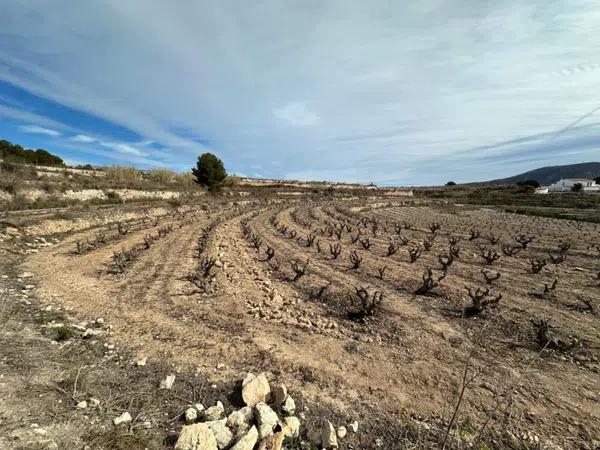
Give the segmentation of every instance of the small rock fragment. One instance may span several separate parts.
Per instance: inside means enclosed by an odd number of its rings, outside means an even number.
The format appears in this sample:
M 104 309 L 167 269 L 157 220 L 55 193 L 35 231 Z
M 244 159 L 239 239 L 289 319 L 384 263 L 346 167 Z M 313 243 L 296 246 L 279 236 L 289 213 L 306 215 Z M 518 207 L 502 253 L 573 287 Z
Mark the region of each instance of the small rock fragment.
M 86 409 L 87 407 L 87 401 L 84 400 L 77 403 L 76 407 L 79 409 Z
M 194 408 L 200 413 L 204 411 L 205 409 L 204 405 L 200 403 L 196 403 L 195 405 L 194 403 Z
M 335 429 L 330 421 L 324 420 L 321 429 L 321 443 L 322 447 L 327 448 L 337 448 L 338 446 L 337 438 Z
M 99 330 L 88 328 L 87 330 L 86 328 L 82 335 L 82 338 L 86 338 L 98 336 L 101 334 L 101 331 Z
M 354 420 L 356 421 L 351 422 L 348 426 L 348 428 L 351 432 L 356 433 L 358 430 L 359 425 L 358 421 Z
M 216 439 L 215 437 L 206 424 L 200 423 L 196 423 L 196 424 L 184 426 L 175 445 L 175 450 L 218 450 Z
M 343 439 L 347 434 L 347 430 L 345 426 L 339 426 L 336 431 L 337 436 L 339 439 Z
M 215 420 L 217 421 L 206 422 L 206 424 L 209 428 L 215 437 L 217 444 L 219 450 L 226 448 L 231 444 L 234 438 L 233 434 L 226 425 L 227 419 Z
M 289 417 L 285 417 L 282 423 L 282 430 L 286 437 L 296 437 L 299 435 L 300 427 L 300 421 L 297 417 L 291 416 L 287 416 Z
M 249 431 L 242 436 L 238 440 L 229 450 L 252 450 L 256 444 L 258 440 L 258 431 L 256 426 L 252 426 Z
M 258 450 L 281 450 L 282 446 L 285 436 L 283 432 L 279 432 L 272 435 L 266 437 L 260 441 L 259 445 Z
M 123 424 L 129 423 L 133 420 L 131 416 L 128 412 L 124 412 L 119 416 L 113 419 L 113 422 L 115 426 L 116 426 Z
M 294 401 L 292 397 L 288 395 L 282 407 L 282 409 L 285 413 L 290 414 L 294 414 L 296 409 L 296 406 Z
M 224 413 L 224 409 L 223 405 L 219 400 L 216 405 L 209 408 L 205 410 L 205 419 L 208 421 L 213 421 L 221 419 Z
M 246 406 L 237 411 L 232 412 L 227 419 L 227 425 L 231 428 L 239 430 L 245 430 L 249 428 L 252 422 L 253 416 L 253 411 L 251 407 Z
M 278 295 L 273 296 L 270 302 L 270 306 L 274 308 L 279 309 L 283 307 L 284 301 L 283 297 L 281 295 L 277 294 Z
M 256 417 L 258 426 L 259 436 L 262 439 L 268 435 L 272 434 L 274 428 L 278 423 L 279 419 L 277 415 L 267 404 L 263 403 L 259 403 L 255 406 L 256 412 Z
M 185 421 L 189 424 L 196 422 L 196 421 L 198 417 L 198 412 L 195 408 L 191 407 L 186 409 L 185 414 Z
M 271 391 L 266 375 L 262 373 L 257 376 L 249 373 L 244 380 L 242 384 L 242 397 L 246 405 L 250 406 L 254 406 L 259 403 L 263 403 L 267 402 Z
M 161 389 L 169 390 L 173 387 L 175 380 L 176 376 L 173 374 L 169 375 L 165 378 L 165 379 L 161 381 L 160 386 Z
M 273 400 L 273 404 L 278 407 L 282 405 L 286 399 L 288 395 L 286 386 L 283 384 L 278 384 L 276 385 L 275 385 L 272 391 Z

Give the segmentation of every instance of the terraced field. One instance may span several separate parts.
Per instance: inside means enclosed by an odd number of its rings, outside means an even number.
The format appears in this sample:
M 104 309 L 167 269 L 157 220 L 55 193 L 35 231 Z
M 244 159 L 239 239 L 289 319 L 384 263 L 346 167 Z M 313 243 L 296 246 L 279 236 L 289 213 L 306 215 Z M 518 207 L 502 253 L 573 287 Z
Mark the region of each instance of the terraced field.
M 225 382 L 251 370 L 273 373 L 310 403 L 320 403 L 349 417 L 361 417 L 364 424 L 386 424 L 391 431 L 398 422 L 412 420 L 468 442 L 487 442 L 490 436 L 509 435 L 533 448 L 540 443 L 568 448 L 588 448 L 600 438 L 599 382 L 600 316 L 600 227 L 596 224 L 514 215 L 486 209 L 408 203 L 384 204 L 376 199 L 368 201 L 253 201 L 194 207 L 159 216 L 150 215 L 63 231 L 58 244 L 28 256 L 25 267 L 40 280 L 39 293 L 46 303 L 62 306 L 83 320 L 101 316 L 112 323 L 111 340 L 143 357 L 167 361 L 179 369 L 208 373 Z

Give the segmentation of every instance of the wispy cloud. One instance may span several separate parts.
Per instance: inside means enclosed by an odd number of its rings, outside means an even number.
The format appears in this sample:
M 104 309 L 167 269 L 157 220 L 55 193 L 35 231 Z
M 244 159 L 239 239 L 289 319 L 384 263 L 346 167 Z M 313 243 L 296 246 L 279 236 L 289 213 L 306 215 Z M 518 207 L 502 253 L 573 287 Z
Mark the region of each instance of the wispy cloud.
M 600 104 L 593 95 L 600 80 L 600 62 L 594 42 L 600 42 L 600 4 L 594 0 L 579 0 L 576 5 L 545 0 L 490 2 L 425 0 L 418 2 L 360 1 L 296 2 L 277 0 L 237 4 L 213 1 L 169 4 L 153 0 L 107 0 L 101 4 L 60 0 L 56 3 L 4 2 L 0 19 L 0 80 L 52 102 L 103 120 L 135 135 L 112 135 L 109 124 L 98 129 L 69 112 L 44 116 L 73 129 L 23 117 L 38 111 L 22 99 L 2 91 L 0 113 L 25 123 L 61 132 L 62 136 L 38 135 L 79 145 L 82 151 L 93 151 L 133 161 L 164 161 L 190 168 L 197 154 L 209 150 L 220 154 L 232 172 L 253 173 L 252 165 L 263 164 L 265 177 L 324 177 L 342 180 L 423 184 L 496 178 L 552 160 L 556 164 L 596 159 L 600 137 L 579 127 L 595 121 L 600 112 L 584 117 Z M 521 138 L 555 133 L 576 122 L 578 126 L 551 140 Z M 283 162 L 279 165 L 264 163 L 273 159 Z M 78 135 L 97 139 L 90 143 Z
M 280 108 L 275 108 L 273 111 L 274 116 L 285 124 L 297 127 L 304 127 L 317 125 L 319 123 L 320 119 L 318 115 L 308 109 L 307 105 L 301 102 L 293 102 L 287 104 Z
M 142 156 L 146 156 L 148 154 L 136 148 L 131 144 L 116 142 L 100 142 L 101 146 L 114 150 L 120 153 L 125 155 Z
M 60 132 L 55 130 L 35 125 L 23 125 L 18 128 L 25 133 L 44 135 L 54 137 L 62 136 Z
M 98 141 L 97 140 L 97 139 L 86 135 L 80 134 L 73 136 L 69 139 L 74 142 L 86 143 L 90 143 Z

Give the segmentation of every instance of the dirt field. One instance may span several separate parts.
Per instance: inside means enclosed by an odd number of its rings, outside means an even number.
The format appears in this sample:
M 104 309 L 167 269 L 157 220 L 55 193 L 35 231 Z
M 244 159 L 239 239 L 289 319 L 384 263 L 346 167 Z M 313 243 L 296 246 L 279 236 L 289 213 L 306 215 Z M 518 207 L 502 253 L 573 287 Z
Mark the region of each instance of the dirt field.
M 101 318 L 112 328 L 103 338 L 133 361 L 145 357 L 181 373 L 196 374 L 221 388 L 251 372 L 265 371 L 305 402 L 308 423 L 323 411 L 342 420 L 360 420 L 361 433 L 340 443 L 341 448 L 432 448 L 446 440 L 446 448 L 597 448 L 600 443 L 600 278 L 600 228 L 598 224 L 517 215 L 470 207 L 390 206 L 377 199 L 370 201 L 279 202 L 251 201 L 242 204 L 223 201 L 174 210 L 162 209 L 111 212 L 110 219 L 60 220 L 43 216 L 28 219 L 21 231 L 5 236 L 2 251 L 12 254 L 4 284 L 29 271 L 36 288 L 28 288 L 40 302 L 38 310 L 50 306 L 81 322 Z M 42 235 L 54 245 L 26 245 Z M 431 285 L 423 286 L 428 267 L 431 271 Z M 482 302 L 473 304 L 467 290 Z M 177 431 L 177 422 L 171 424 L 171 434 Z

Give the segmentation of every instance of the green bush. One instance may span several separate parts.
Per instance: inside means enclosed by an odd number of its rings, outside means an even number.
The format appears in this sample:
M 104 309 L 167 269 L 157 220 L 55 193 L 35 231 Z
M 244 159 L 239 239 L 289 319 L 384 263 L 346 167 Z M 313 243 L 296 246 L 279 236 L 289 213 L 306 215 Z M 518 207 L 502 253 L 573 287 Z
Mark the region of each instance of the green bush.
M 58 342 L 68 341 L 72 336 L 73 338 L 74 333 L 73 329 L 69 326 L 67 325 L 63 325 L 54 329 L 55 333 L 54 340 Z

